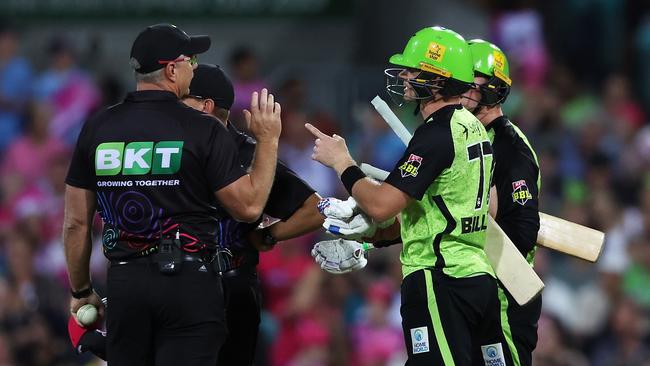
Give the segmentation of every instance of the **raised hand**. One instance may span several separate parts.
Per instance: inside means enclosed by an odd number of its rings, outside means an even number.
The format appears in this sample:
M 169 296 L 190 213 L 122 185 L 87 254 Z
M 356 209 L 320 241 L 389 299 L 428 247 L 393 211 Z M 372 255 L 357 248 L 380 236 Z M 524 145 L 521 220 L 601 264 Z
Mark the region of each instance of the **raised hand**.
M 253 92 L 251 96 L 251 101 L 250 110 L 243 110 L 249 130 L 258 142 L 277 142 L 281 132 L 281 107 L 279 103 L 275 102 L 273 94 L 269 94 L 267 89 L 263 88 L 261 93 Z
M 314 135 L 315 139 L 314 153 L 312 155 L 312 159 L 318 161 L 324 165 L 333 168 L 337 173 L 340 176 L 346 168 L 356 164 L 350 155 L 344 139 L 340 136 L 337 135 L 329 136 L 323 133 L 317 128 L 308 123 L 304 126 Z

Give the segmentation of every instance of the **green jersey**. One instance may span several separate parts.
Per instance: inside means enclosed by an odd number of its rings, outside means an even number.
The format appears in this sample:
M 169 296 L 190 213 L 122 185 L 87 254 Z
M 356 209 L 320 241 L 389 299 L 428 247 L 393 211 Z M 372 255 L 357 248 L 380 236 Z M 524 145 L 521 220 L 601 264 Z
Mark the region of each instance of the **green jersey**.
M 521 131 L 503 115 L 491 122 L 487 127 L 488 134 L 492 143 L 494 154 L 495 167 L 493 177 L 493 183 L 496 189 L 498 198 L 498 207 L 496 221 L 531 265 L 533 264 L 537 237 L 540 225 L 538 199 L 541 182 L 539 166 L 537 157 L 526 137 Z
M 394 186 L 413 198 L 401 214 L 401 234 L 403 245 L 401 256 L 404 277 L 415 271 L 426 268 L 438 268 L 451 277 L 465 277 L 481 274 L 495 275 L 483 249 L 486 238 L 489 190 L 492 170 L 492 149 L 485 128 L 471 113 L 459 105 L 448 105 L 435 112 L 417 129 L 404 154 L 385 182 Z

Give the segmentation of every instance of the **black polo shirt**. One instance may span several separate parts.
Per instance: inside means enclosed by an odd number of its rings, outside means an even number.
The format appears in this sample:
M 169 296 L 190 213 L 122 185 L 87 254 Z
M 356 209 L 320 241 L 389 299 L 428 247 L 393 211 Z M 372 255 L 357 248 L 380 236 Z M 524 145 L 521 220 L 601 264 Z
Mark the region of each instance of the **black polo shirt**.
M 498 202 L 498 210 L 495 220 L 517 247 L 523 255 L 532 261 L 532 254 L 535 246 L 540 225 L 539 212 L 539 196 L 540 172 L 537 158 L 523 133 L 503 115 L 490 123 L 486 128 L 491 139 L 495 163 L 493 178 L 493 184 L 497 190 Z
M 315 191 L 315 190 L 282 162 L 278 160 L 273 185 L 269 197 L 264 209 L 264 214 L 280 220 L 285 221 L 294 214 Z M 259 261 L 259 253 L 248 241 L 247 234 L 256 228 L 258 224 L 250 224 L 238 222 L 231 218 L 224 218 L 221 223 L 222 246 L 229 248 L 234 255 L 233 263 L 236 268 L 244 265 L 253 266 L 257 265 Z M 240 162 L 242 166 L 249 168 L 252 163 L 256 144 L 255 140 L 244 133 L 237 130 L 232 123 L 228 123 L 228 130 L 238 149 Z
M 218 242 L 218 219 L 220 214 L 214 193 L 246 174 L 238 159 L 237 148 L 227 130 L 213 118 L 184 105 L 173 93 L 164 91 L 136 91 L 128 94 L 123 102 L 107 109 L 86 122 L 79 136 L 66 181 L 69 185 L 93 191 L 96 195 L 98 211 L 104 222 L 103 240 L 104 252 L 109 259 L 124 258 L 151 254 L 161 235 L 172 236 L 179 232 L 185 250 L 191 252 L 214 248 Z

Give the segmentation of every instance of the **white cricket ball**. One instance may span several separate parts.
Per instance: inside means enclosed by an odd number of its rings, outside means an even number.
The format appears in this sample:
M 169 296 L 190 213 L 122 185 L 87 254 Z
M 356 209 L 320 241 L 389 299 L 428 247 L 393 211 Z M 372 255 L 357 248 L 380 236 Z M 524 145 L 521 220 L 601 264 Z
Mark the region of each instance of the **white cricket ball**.
M 76 315 L 77 319 L 81 325 L 85 326 L 89 326 L 95 323 L 97 319 L 98 315 L 97 309 L 94 305 L 90 304 L 85 304 L 78 309 Z

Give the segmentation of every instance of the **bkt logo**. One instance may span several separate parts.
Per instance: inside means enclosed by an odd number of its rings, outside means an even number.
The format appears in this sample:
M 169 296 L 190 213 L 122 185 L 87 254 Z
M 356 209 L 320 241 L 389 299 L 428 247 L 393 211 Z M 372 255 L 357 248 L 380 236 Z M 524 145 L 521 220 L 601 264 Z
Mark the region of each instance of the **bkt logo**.
M 123 142 L 109 142 L 98 145 L 96 149 L 95 160 L 95 170 L 97 176 L 108 176 L 120 174 L 127 175 L 162 174 L 173 174 L 179 171 L 181 163 L 183 141 L 161 141 L 154 144 L 154 142 L 133 142 L 126 144 Z

